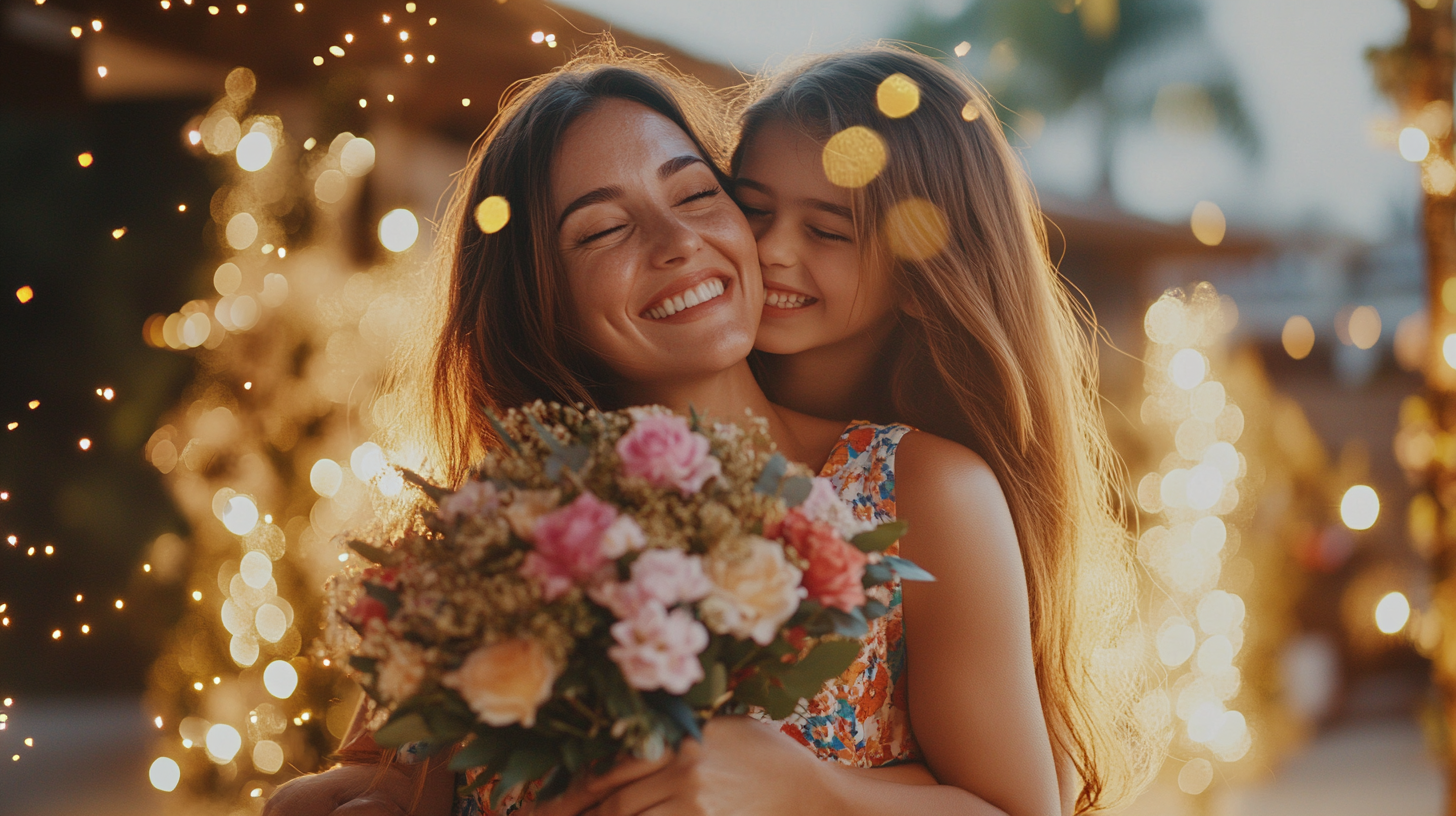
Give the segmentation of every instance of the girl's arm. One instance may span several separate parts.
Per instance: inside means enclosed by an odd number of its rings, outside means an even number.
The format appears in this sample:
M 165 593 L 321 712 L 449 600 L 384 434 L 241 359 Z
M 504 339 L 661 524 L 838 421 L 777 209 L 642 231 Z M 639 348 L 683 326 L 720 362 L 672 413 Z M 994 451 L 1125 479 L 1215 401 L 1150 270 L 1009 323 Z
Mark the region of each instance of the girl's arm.
M 903 583 L 909 665 L 906 674 L 914 733 L 933 778 L 911 769 L 860 769 L 822 761 L 773 727 L 740 717 L 711 720 L 702 743 L 686 742 L 679 754 L 654 765 L 630 762 L 537 809 L 538 816 L 562 816 L 585 812 L 599 816 L 773 814 L 792 816 L 879 816 L 933 814 L 1052 816 L 1064 812 L 1051 743 L 1035 678 L 1026 580 L 1014 527 L 1000 484 L 980 457 L 958 445 L 920 432 L 904 437 L 896 458 L 897 515 L 911 525 L 900 552 L 938 577 L 934 583 Z

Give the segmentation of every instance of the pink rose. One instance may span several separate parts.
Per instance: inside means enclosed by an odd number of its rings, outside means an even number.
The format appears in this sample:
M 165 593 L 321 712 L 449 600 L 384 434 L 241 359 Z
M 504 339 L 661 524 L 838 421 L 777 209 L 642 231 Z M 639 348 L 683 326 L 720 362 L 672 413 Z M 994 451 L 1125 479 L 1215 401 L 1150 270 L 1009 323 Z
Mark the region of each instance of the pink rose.
M 848 539 L 860 533 L 873 528 L 874 525 L 856 518 L 852 509 L 840 496 L 839 492 L 830 480 L 822 477 L 813 477 L 810 494 L 796 509 L 811 520 L 825 523 L 832 527 L 841 537 Z
M 662 689 L 673 694 L 684 694 L 704 676 L 701 664 L 697 657 L 709 644 L 708 631 L 685 608 L 668 612 L 658 603 L 647 603 L 642 606 L 632 618 L 612 624 L 611 632 L 617 643 L 608 649 L 608 655 L 620 668 L 629 685 L 640 690 Z
M 623 583 L 606 583 L 593 588 L 590 592 L 592 598 L 613 611 L 620 620 L 633 617 L 644 604 L 654 603 L 665 608 L 702 599 L 711 591 L 712 585 L 704 573 L 700 558 L 675 549 L 649 549 L 642 553 L 632 565 L 630 581 Z
M 453 524 L 459 521 L 462 517 L 479 516 L 496 509 L 499 503 L 498 492 L 493 484 L 487 481 L 470 480 L 455 493 L 444 498 L 439 505 L 439 516 L 448 524 Z
M 802 577 L 802 585 L 811 599 L 826 607 L 833 607 L 849 613 L 866 602 L 862 581 L 867 558 L 865 554 L 842 539 L 830 524 L 810 519 L 796 508 L 787 513 L 778 531 L 788 547 L 797 553 L 807 564 Z
M 521 571 L 538 582 L 547 601 L 554 600 L 567 592 L 574 584 L 590 577 L 611 559 L 604 546 L 605 534 L 619 518 L 619 512 L 611 505 L 598 499 L 589 492 L 584 492 L 571 503 L 539 518 L 533 529 L 535 550 L 527 555 Z
M 707 438 L 691 431 L 685 418 L 668 414 L 653 414 L 637 419 L 631 430 L 617 442 L 616 447 L 625 474 L 642 478 L 655 487 L 677 489 L 685 496 L 698 491 L 707 480 L 721 474 L 721 465 L 717 459 L 709 455 L 709 442 Z

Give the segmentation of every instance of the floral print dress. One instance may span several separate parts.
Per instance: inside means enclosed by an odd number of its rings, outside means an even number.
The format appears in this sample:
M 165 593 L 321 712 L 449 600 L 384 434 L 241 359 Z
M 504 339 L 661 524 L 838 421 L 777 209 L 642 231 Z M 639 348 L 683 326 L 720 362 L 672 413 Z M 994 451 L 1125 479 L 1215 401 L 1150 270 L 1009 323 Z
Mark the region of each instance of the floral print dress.
M 903 611 L 900 580 L 897 576 L 890 586 L 867 590 L 869 595 L 886 604 L 888 612 L 870 623 L 860 654 L 844 674 L 828 683 L 819 695 L 803 704 L 795 714 L 778 723 L 782 731 L 811 749 L 821 759 L 858 767 L 874 767 L 920 760 L 920 754 L 910 729 L 906 680 L 907 654 L 903 631 Z M 878 525 L 895 519 L 895 454 L 900 441 L 911 429 L 907 426 L 854 422 L 843 432 L 819 475 L 829 478 L 859 520 Z M 898 542 L 885 551 L 885 555 L 898 555 Z
M 776 722 L 783 732 L 813 751 L 820 759 L 857 767 L 874 767 L 921 760 L 910 727 L 905 676 L 907 664 L 900 579 L 896 577 L 891 585 L 866 591 L 887 606 L 887 613 L 870 623 L 860 654 L 848 669 L 786 720 Z M 881 425 L 856 421 L 843 431 L 819 475 L 830 480 L 858 519 L 875 525 L 895 520 L 895 454 L 900 441 L 911 428 L 904 425 Z M 467 797 L 457 797 L 453 816 L 509 816 L 533 798 L 533 790 L 522 795 L 508 794 L 494 813 L 489 807 L 489 784 Z M 898 555 L 898 542 L 886 550 L 885 555 Z M 767 716 L 757 711 L 754 716 L 769 722 Z M 474 776 L 462 775 L 462 783 Z

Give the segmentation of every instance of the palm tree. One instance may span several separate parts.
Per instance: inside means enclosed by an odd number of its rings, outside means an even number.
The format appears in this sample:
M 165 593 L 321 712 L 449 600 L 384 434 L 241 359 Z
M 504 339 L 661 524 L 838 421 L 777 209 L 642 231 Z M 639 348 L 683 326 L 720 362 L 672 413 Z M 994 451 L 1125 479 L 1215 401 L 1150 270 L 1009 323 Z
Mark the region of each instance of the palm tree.
M 1257 138 L 1227 65 L 1205 33 L 1199 0 L 973 0 L 965 10 L 947 21 L 918 12 L 901 36 L 932 51 L 958 54 L 998 103 L 1014 114 L 1002 119 L 1013 130 L 1035 129 L 1039 116 L 1062 113 L 1080 104 L 1091 104 L 1097 116 L 1098 196 L 1110 196 L 1110 173 L 1117 136 L 1124 127 L 1152 119 L 1160 128 L 1196 132 L 1222 131 L 1249 155 L 1257 154 Z

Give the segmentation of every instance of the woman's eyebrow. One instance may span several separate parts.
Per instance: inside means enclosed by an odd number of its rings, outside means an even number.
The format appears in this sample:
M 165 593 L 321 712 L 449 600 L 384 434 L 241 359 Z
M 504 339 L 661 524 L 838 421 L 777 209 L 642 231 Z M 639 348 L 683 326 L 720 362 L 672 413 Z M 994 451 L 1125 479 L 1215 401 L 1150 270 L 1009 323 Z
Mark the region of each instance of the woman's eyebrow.
M 591 205 L 615 200 L 624 194 L 623 188 L 617 185 L 608 185 L 593 190 L 579 197 L 566 206 L 558 220 L 559 230 L 567 218 L 576 211 Z M 686 168 L 695 164 L 707 164 L 699 155 L 685 154 L 668 160 L 657 169 L 658 179 L 664 180 Z

